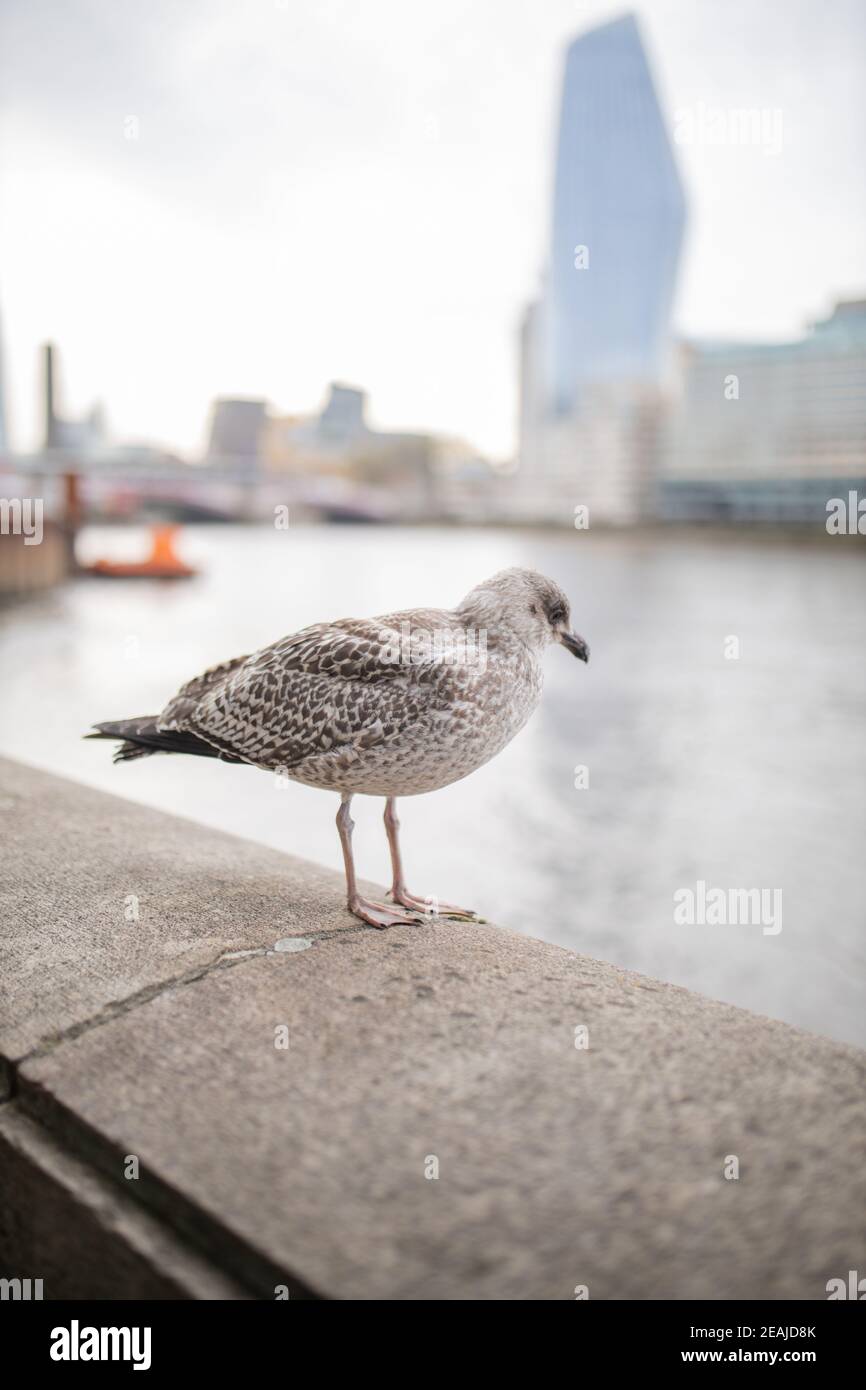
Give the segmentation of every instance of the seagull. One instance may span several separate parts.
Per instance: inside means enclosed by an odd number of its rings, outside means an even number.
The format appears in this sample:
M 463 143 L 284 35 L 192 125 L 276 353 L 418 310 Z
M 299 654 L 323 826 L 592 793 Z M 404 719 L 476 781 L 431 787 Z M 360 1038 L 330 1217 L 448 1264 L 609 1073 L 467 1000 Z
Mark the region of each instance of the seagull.
M 420 914 L 478 921 L 475 912 L 411 893 L 406 885 L 398 835 L 397 798 L 435 791 L 467 776 L 497 755 L 523 727 L 539 702 L 542 688 L 542 653 L 553 642 L 588 663 L 588 644 L 571 629 L 569 601 L 556 583 L 533 570 L 509 567 L 474 587 L 455 609 L 412 609 L 369 619 L 344 619 L 311 625 L 256 652 L 216 665 L 184 685 L 159 714 L 97 724 L 86 737 L 121 740 L 113 761 L 125 762 L 159 753 L 196 755 L 250 765 L 341 795 L 337 824 L 345 868 L 348 910 L 358 919 L 377 928 L 418 923 Z M 356 794 L 386 798 L 384 821 L 393 869 L 388 903 L 367 900 L 358 890 L 352 848 L 351 801 Z

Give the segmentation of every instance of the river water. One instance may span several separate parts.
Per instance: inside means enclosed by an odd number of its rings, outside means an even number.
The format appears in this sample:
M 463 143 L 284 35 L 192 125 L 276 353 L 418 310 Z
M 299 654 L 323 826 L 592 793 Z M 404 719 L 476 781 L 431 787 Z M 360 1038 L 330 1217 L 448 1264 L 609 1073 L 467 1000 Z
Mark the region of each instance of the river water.
M 0 611 L 0 752 L 135 799 L 340 868 L 334 796 L 207 760 L 160 758 L 113 768 L 108 746 L 79 739 L 92 721 L 157 711 L 184 679 L 215 662 L 322 618 L 373 614 L 418 604 L 450 606 L 484 576 L 510 564 L 532 565 L 552 575 L 571 596 L 575 627 L 592 645 L 589 668 L 556 647 L 547 654 L 544 702 L 527 728 L 496 760 L 460 785 L 400 803 L 409 887 L 474 907 L 495 922 L 838 1038 L 866 1044 L 866 950 L 864 946 L 864 825 L 866 806 L 866 611 L 862 544 L 841 537 L 818 542 L 700 533 L 556 533 L 356 527 L 297 527 L 284 531 L 242 526 L 190 528 L 182 534 L 183 555 L 202 568 L 190 582 L 76 580 L 54 594 Z M 765 889 L 763 919 L 727 925 L 677 921 L 675 895 L 700 883 L 717 890 Z M 388 861 L 379 801 L 358 798 L 353 809 L 359 872 L 384 881 Z M 141 532 L 92 528 L 81 536 L 84 555 L 128 556 L 144 546 Z

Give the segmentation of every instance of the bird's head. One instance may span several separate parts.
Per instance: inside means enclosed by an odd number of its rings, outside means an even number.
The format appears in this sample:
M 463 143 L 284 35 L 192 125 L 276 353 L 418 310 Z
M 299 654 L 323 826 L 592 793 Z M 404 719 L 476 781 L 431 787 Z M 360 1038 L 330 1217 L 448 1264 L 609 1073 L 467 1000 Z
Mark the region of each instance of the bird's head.
M 567 597 L 555 582 L 535 571 L 514 567 L 499 572 L 471 590 L 456 611 L 465 625 L 486 630 L 489 634 L 506 633 L 518 636 L 532 649 L 540 651 L 551 642 L 558 642 L 584 662 L 589 661 L 589 646 L 571 628 L 570 606 Z

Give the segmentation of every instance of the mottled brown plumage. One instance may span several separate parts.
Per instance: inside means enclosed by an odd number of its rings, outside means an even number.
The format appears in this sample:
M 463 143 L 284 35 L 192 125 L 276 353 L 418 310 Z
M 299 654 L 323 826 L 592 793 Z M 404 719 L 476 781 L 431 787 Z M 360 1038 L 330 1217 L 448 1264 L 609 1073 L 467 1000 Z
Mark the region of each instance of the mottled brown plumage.
M 377 925 L 410 918 L 383 905 L 362 903 L 354 886 L 348 803 L 355 792 L 388 798 L 386 819 L 394 869 L 393 897 L 412 910 L 426 902 L 409 894 L 402 880 L 393 799 L 431 791 L 463 778 L 494 757 L 523 726 L 538 702 L 542 686 L 541 655 L 547 644 L 557 640 L 587 661 L 587 645 L 569 631 L 569 603 L 557 585 L 534 572 L 515 568 L 500 573 L 471 591 L 455 610 L 414 609 L 370 619 L 346 619 L 310 626 L 255 653 L 217 665 L 184 685 L 157 717 L 97 726 L 100 736 L 123 738 L 119 761 L 159 752 L 188 752 L 267 768 L 307 785 L 339 791 L 344 806 L 338 819 L 345 858 L 351 910 Z

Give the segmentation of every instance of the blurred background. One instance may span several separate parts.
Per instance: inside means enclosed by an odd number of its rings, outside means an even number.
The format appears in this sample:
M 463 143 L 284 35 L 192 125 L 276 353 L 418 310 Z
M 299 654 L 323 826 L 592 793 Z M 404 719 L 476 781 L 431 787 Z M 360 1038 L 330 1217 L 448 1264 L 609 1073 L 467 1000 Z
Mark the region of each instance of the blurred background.
M 508 564 L 535 565 L 563 584 L 594 657 L 588 670 L 551 651 L 544 704 L 520 739 L 471 780 L 401 807 L 412 889 L 471 904 L 506 925 L 845 1040 L 866 1043 L 863 838 L 866 735 L 866 197 L 862 177 L 866 12 L 857 0 L 649 1 L 631 13 L 609 4 L 441 2 L 433 10 L 382 0 L 357 8 L 338 0 L 136 4 L 128 0 L 6 0 L 0 24 L 0 753 L 339 867 L 334 798 L 247 770 L 171 757 L 113 769 L 107 747 L 80 741 L 92 721 L 155 712 L 189 675 L 315 620 L 455 602 L 484 576 Z M 783 927 L 676 925 L 672 895 L 697 884 L 783 891 Z M 358 864 L 380 881 L 388 864 L 378 802 L 357 803 Z

